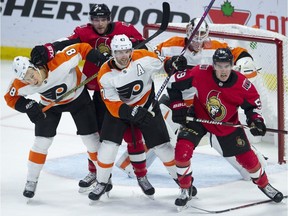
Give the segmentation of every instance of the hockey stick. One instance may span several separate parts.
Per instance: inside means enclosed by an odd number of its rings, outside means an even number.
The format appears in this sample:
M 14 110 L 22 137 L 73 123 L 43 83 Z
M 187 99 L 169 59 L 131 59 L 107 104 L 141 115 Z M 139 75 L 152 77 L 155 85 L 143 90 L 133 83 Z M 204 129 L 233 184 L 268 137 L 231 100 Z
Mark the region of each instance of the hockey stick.
M 141 47 L 165 31 L 168 25 L 170 16 L 170 7 L 169 3 L 165 2 L 163 2 L 162 7 L 163 13 L 161 25 L 159 29 L 151 36 L 134 47 L 134 49 L 137 49 Z M 45 112 L 56 104 L 61 101 L 68 96 L 77 90 L 91 81 L 97 77 L 98 73 L 96 73 L 82 82 L 77 86 L 76 86 L 67 92 L 62 95 L 58 98 L 46 106 L 42 109 L 42 112 Z
M 163 10 L 162 14 L 162 19 L 161 24 L 159 28 L 154 34 L 149 37 L 144 41 L 143 41 L 137 45 L 136 45 L 134 49 L 140 48 L 141 47 L 155 38 L 166 30 L 168 26 L 170 17 L 170 6 L 168 2 L 163 2 L 162 5 L 162 10 Z
M 236 127 L 240 127 L 249 129 L 252 128 L 247 125 L 240 124 L 236 124 L 229 122 L 220 122 L 211 120 L 199 119 L 192 117 L 186 117 L 186 120 L 189 121 L 193 121 L 203 123 L 218 125 L 227 126 Z M 288 134 L 288 131 L 275 129 L 270 128 L 266 128 L 266 131 L 276 133 L 284 134 Z
M 191 34 L 185 45 L 182 50 L 180 54 L 180 56 L 183 56 L 193 39 L 193 38 L 196 34 L 201 25 L 211 8 L 215 1 L 216 0 L 211 0 L 210 4 L 207 7 L 198 23 Z M 175 70 L 176 69 L 173 69 L 170 74 L 166 77 L 163 83 L 156 94 L 154 99 L 155 99 L 151 105 L 148 110 L 151 111 L 153 108 L 155 104 L 158 100 L 162 93 L 169 81 L 170 77 L 174 74 Z
M 203 211 L 207 213 L 217 214 L 220 213 L 229 212 L 235 210 L 241 209 L 254 206 L 267 203 L 273 202 L 273 200 L 269 199 L 270 200 L 266 200 L 252 203 L 244 205 L 242 205 L 235 207 L 225 209 L 221 210 L 208 210 L 201 208 L 193 206 L 190 206 L 190 207 L 198 210 Z M 285 199 L 288 197 L 287 195 L 282 198 L 286 198 Z

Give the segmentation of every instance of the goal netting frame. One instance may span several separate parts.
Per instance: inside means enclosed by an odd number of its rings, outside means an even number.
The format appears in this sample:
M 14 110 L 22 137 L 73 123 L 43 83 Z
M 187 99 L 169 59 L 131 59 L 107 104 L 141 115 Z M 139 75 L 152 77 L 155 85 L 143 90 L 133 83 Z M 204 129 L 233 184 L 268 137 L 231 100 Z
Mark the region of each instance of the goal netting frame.
M 281 34 L 266 30 L 254 28 L 236 24 L 209 24 L 209 37 L 227 42 L 231 46 L 240 46 L 246 48 L 260 67 L 264 64 L 268 64 L 274 67 L 275 64 L 275 69 L 265 69 L 260 72 L 262 78 L 258 82 L 262 86 L 258 87 L 255 83 L 256 88 L 263 93 L 263 96 L 260 94 L 266 104 L 264 107 L 267 106 L 265 119 L 267 124 L 266 116 L 268 117 L 268 126 L 281 130 L 288 130 L 288 38 Z M 278 147 L 278 162 L 281 164 L 286 162 L 288 151 L 288 136 L 280 133 L 272 134 L 273 143 Z M 179 35 L 185 36 L 187 23 L 170 23 L 165 32 L 154 41 L 151 42 L 154 45 L 165 40 L 172 36 Z M 143 35 L 145 38 L 149 37 L 150 31 L 157 31 L 161 24 L 145 24 L 143 31 Z M 263 46 L 264 50 L 258 53 L 254 46 Z M 271 60 L 276 63 L 272 64 L 265 62 Z M 267 60 L 262 56 L 267 55 Z M 269 125 L 273 121 L 277 121 L 273 124 Z

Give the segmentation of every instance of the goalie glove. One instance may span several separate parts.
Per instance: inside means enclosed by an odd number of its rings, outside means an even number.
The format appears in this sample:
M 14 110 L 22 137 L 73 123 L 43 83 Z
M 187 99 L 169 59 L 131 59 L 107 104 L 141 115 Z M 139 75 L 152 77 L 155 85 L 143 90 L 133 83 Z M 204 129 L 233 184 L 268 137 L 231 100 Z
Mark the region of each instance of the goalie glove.
M 259 71 L 262 69 L 260 68 L 257 69 L 255 63 L 251 57 L 244 57 L 239 59 L 238 59 L 234 67 L 232 68 L 237 71 L 238 71 L 244 75 L 245 75 L 246 78 L 249 79 L 250 82 L 254 82 L 255 81 Z
M 48 43 L 44 45 L 39 45 L 34 47 L 31 52 L 30 55 L 31 62 L 35 65 L 40 66 L 46 65 L 50 60 L 54 58 L 55 54 L 54 48 L 52 44 L 50 43 Z
M 181 71 L 186 69 L 188 68 L 187 65 L 187 59 L 183 56 L 172 56 L 171 58 L 164 63 L 164 68 L 167 73 L 170 74 L 174 71 L 173 70 L 177 71 Z

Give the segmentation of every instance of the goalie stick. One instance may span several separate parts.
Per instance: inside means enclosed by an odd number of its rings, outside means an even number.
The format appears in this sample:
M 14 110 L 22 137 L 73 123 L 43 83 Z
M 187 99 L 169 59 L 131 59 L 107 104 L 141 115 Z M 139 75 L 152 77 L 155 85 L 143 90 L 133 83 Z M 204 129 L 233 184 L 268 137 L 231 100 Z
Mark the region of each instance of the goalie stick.
M 153 35 L 149 37 L 144 41 L 135 46 L 134 49 L 137 49 L 141 47 L 162 33 L 166 30 L 169 22 L 170 14 L 170 6 L 168 2 L 163 2 L 162 7 L 163 13 L 161 25 L 160 27 Z M 58 98 L 43 108 L 42 107 L 42 112 L 45 112 L 56 104 L 61 101 L 68 96 L 91 81 L 97 77 L 98 73 L 95 73 L 95 74 L 88 78 L 82 82 L 77 86 L 76 86 L 67 92 L 62 95 Z
M 267 203 L 273 202 L 274 201 L 270 199 L 268 200 L 260 201 L 248 204 L 236 206 L 236 207 L 229 208 L 221 210 L 208 210 L 194 206 L 189 206 L 192 208 L 208 213 L 212 214 L 216 214 L 220 213 L 229 212 L 235 210 L 237 210 L 245 208 L 254 206 Z M 287 195 L 282 198 L 286 198 L 285 199 L 288 197 Z
M 203 123 L 219 125 L 234 127 L 240 127 L 249 129 L 252 128 L 247 125 L 240 124 L 236 124 L 229 122 L 220 122 L 211 120 L 199 119 L 192 117 L 186 117 L 186 120 L 189 121 L 193 121 Z M 288 131 L 275 129 L 270 128 L 266 128 L 266 131 L 275 133 L 288 134 Z
M 211 8 L 215 1 L 216 0 L 211 0 L 211 1 L 207 7 L 198 23 L 191 34 L 185 45 L 182 50 L 180 54 L 180 56 L 183 56 L 189 46 L 192 41 L 193 38 L 196 34 L 201 25 Z M 173 69 L 170 74 L 166 77 L 163 83 L 160 87 L 156 95 L 155 94 L 155 99 L 153 103 L 151 105 L 148 110 L 151 111 L 154 107 L 156 100 L 157 102 L 162 93 L 168 83 L 171 76 L 174 73 L 175 69 Z

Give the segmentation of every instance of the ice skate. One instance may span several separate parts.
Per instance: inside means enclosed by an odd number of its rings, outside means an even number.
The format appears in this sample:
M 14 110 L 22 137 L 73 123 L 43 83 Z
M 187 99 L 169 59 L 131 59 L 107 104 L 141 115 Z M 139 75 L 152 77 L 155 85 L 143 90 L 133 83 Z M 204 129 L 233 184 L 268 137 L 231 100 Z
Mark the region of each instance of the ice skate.
M 96 185 L 92 191 L 92 192 L 89 193 L 88 198 L 92 201 L 91 204 L 93 204 L 93 201 L 96 201 L 100 199 L 100 198 L 105 192 L 108 184 L 106 183 L 101 183 L 97 182 Z
M 180 194 L 178 198 L 175 200 L 175 204 L 177 207 L 177 211 L 179 212 L 188 207 L 187 204 L 187 202 L 191 200 L 193 195 L 193 191 L 194 192 L 196 196 L 197 192 L 197 189 L 195 188 L 196 189 L 196 193 L 193 188 L 195 187 L 192 184 L 190 187 L 191 188 L 185 189 L 181 188 Z
M 80 193 L 84 193 L 92 190 L 95 185 L 95 184 L 97 181 L 96 177 L 96 173 L 94 172 L 89 172 L 85 178 L 79 181 L 79 188 L 78 192 Z
M 198 192 L 196 187 L 193 185 L 191 185 L 193 186 L 189 188 L 189 194 L 192 194 L 192 197 L 196 196 Z M 179 179 L 174 179 L 174 180 L 177 184 L 180 188 L 180 186 L 178 180 Z M 193 183 L 193 180 L 192 181 Z
M 34 197 L 37 186 L 37 183 L 39 182 L 27 181 L 24 189 L 23 196 L 26 196 L 24 197 L 28 198 L 27 203 L 28 204 L 30 200 L 30 199 Z
M 150 199 L 154 199 L 154 196 L 153 196 L 155 192 L 155 189 L 154 188 L 150 183 L 147 178 L 147 176 L 143 176 L 145 177 L 141 177 L 137 178 L 138 184 L 146 196 L 147 195 Z
M 281 202 L 283 198 L 283 194 L 279 191 L 273 187 L 269 184 L 266 187 L 262 188 L 258 187 L 262 192 L 272 200 L 277 203 Z
M 85 178 L 79 181 L 79 188 L 78 192 L 81 193 L 89 192 L 93 190 L 93 188 L 95 188 L 97 182 L 96 173 L 92 172 L 89 172 Z M 106 189 L 107 195 L 109 198 L 109 193 L 112 189 L 113 187 L 111 179 L 111 174 L 108 183 L 108 185 Z
M 108 198 L 109 196 L 110 198 L 110 191 L 112 190 L 113 186 L 111 178 L 112 178 L 112 174 L 111 173 L 107 184 L 107 186 L 105 191 Z

